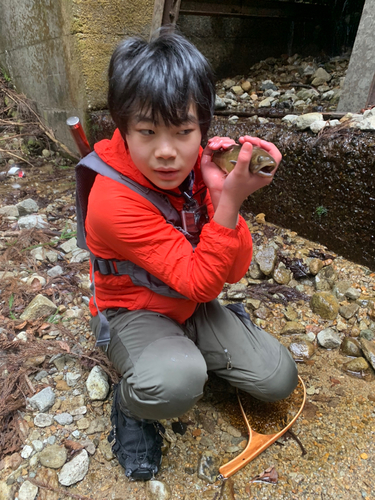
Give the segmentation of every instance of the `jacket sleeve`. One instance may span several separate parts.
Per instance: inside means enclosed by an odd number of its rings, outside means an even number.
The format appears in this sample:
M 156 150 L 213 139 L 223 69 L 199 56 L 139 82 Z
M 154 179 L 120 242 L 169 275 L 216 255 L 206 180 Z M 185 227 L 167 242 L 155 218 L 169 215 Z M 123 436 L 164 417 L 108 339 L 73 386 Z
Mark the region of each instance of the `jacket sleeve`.
M 114 258 L 122 260 L 129 260 L 140 266 L 186 297 L 197 302 L 207 302 L 217 297 L 226 281 L 237 281 L 246 273 L 251 257 L 251 237 L 244 221 L 240 221 L 235 229 L 229 229 L 221 226 L 212 220 L 203 227 L 200 242 L 194 251 L 182 233 L 166 222 L 156 207 L 142 197 L 123 186 L 116 186 L 112 180 L 102 178 L 97 182 L 89 195 L 92 201 L 86 223 L 88 245 L 93 253 L 103 258 Z

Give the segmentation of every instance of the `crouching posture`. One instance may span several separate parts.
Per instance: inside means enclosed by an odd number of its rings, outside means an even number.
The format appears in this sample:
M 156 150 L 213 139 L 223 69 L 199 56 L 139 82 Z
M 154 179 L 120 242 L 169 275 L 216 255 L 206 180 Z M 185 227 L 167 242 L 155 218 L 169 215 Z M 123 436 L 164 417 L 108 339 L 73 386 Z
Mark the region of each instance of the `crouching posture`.
M 263 401 L 274 401 L 287 397 L 297 384 L 297 367 L 288 352 L 276 339 L 252 323 L 243 306 L 223 307 L 216 298 L 226 282 L 235 283 L 245 275 L 252 258 L 252 242 L 249 230 L 239 211 L 242 202 L 252 193 L 272 181 L 272 177 L 263 177 L 249 172 L 248 166 L 254 146 L 261 146 L 275 161 L 274 175 L 282 156 L 273 144 L 248 136 L 238 139 L 242 146 L 235 168 L 227 175 L 210 160 L 214 151 L 231 146 L 235 142 L 228 138 L 212 137 L 203 151 L 200 143 L 206 140 L 214 107 L 215 91 L 211 69 L 205 59 L 193 45 L 178 34 L 161 31 L 158 37 L 148 42 L 134 37 L 125 41 L 114 50 L 109 69 L 109 109 L 117 128 L 111 140 L 103 140 L 95 145 L 95 152 L 80 162 L 91 168 L 90 162 L 107 167 L 111 173 L 96 168 L 101 175 L 92 176 L 85 221 L 87 246 L 91 250 L 95 293 L 90 303 L 92 330 L 123 378 L 115 389 L 111 419 L 113 427 L 109 439 L 126 475 L 134 479 L 148 480 L 158 472 L 161 461 L 162 427 L 157 420 L 180 416 L 189 410 L 202 396 L 208 370 Z

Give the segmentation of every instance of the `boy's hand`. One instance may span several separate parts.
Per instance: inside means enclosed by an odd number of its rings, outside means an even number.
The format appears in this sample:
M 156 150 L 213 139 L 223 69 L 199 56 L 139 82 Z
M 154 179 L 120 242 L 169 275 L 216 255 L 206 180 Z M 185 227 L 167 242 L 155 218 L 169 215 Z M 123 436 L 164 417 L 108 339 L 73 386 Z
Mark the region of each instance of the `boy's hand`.
M 274 159 L 278 167 L 281 161 L 282 157 L 281 153 L 278 149 L 274 144 L 255 137 L 252 137 L 247 135 L 239 138 L 239 140 L 240 144 L 244 144 L 246 142 L 250 142 L 253 146 L 257 146 L 260 147 L 269 153 Z M 277 168 L 276 168 L 274 173 L 276 172 Z
M 209 190 L 214 209 L 216 209 L 223 187 L 225 180 L 227 176 L 211 159 L 214 152 L 220 149 L 227 149 L 236 144 L 234 140 L 227 137 L 219 137 L 215 136 L 209 140 L 202 154 L 201 161 L 201 168 L 203 180 Z

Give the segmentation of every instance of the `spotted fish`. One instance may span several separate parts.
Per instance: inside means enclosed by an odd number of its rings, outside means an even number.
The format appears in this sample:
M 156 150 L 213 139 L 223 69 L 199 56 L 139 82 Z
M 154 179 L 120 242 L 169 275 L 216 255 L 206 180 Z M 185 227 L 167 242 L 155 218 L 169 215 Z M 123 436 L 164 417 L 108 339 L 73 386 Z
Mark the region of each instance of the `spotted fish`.
M 276 167 L 276 162 L 265 150 L 259 147 L 253 146 L 253 150 L 249 168 L 250 172 L 265 177 L 271 177 L 273 171 Z M 238 145 L 233 145 L 230 149 L 215 151 L 212 156 L 212 160 L 219 168 L 228 173 L 232 171 L 236 164 L 238 156 L 242 146 Z

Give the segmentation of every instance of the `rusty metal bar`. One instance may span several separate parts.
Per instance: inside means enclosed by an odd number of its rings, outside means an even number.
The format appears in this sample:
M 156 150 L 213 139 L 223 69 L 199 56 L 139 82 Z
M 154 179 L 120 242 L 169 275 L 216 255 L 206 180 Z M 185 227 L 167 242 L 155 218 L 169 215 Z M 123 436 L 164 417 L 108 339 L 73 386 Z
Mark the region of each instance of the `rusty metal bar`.
M 264 1 L 248 2 L 251 3 L 244 6 L 242 2 L 232 3 L 228 2 L 224 3 L 206 1 L 200 2 L 192 0 L 181 0 L 180 14 L 189 15 L 238 17 L 288 18 L 302 18 L 309 19 L 324 15 L 328 5 L 305 4 L 290 2 L 277 2 L 273 1 L 269 2 Z

